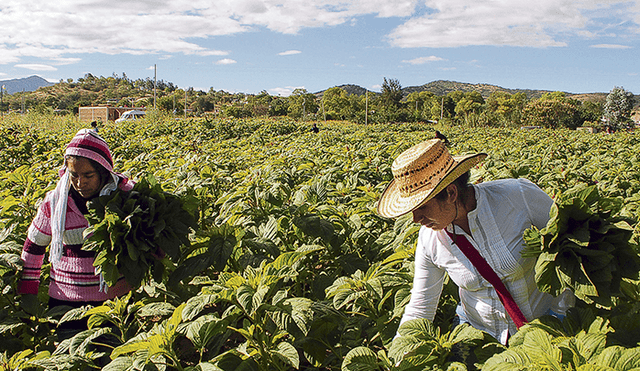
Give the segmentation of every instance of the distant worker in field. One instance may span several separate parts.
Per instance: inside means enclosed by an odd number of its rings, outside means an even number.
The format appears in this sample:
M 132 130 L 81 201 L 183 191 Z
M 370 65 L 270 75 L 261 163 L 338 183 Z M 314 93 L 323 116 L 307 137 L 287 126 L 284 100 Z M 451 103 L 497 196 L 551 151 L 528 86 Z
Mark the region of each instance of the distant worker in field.
M 439 131 L 437 129 L 435 132 L 435 138 L 442 140 L 445 144 L 446 145 L 450 144 L 446 136 Z
M 98 127 L 97 121 L 92 121 L 91 124 L 92 130 L 97 133 L 99 132 Z
M 96 253 L 82 250 L 84 240 L 83 233 L 88 226 L 88 222 L 85 216 L 88 212 L 87 202 L 96 197 L 109 194 L 117 189 L 129 192 L 133 187 L 133 182 L 113 171 L 113 162 L 109 147 L 102 137 L 90 129 L 81 129 L 66 147 L 63 165 L 59 171 L 59 179 L 55 189 L 48 192 L 28 230 L 21 257 L 24 262 L 24 268 L 18 286 L 18 294 L 37 294 L 40 282 L 40 274 L 47 247 L 49 245 L 49 259 L 51 263 L 49 291 L 49 308 L 63 305 L 77 308 L 87 305 L 97 306 L 108 300 L 128 293 L 131 288 L 123 277 L 107 290 L 100 277 L 95 274 L 93 264 Z M 57 328 L 59 336 L 63 338 L 68 337 L 86 328 L 86 320 L 65 322 Z
M 538 290 L 534 276 L 535 258 L 523 258 L 519 252 L 525 247 L 522 233 L 533 225 L 541 229 L 546 226 L 553 201 L 544 191 L 526 179 L 505 179 L 473 185 L 469 183 L 471 169 L 488 156 L 482 153 L 453 157 L 442 140 L 433 139 L 415 145 L 399 155 L 392 164 L 393 178 L 381 196 L 377 208 L 379 215 L 392 219 L 412 212 L 413 221 L 421 225 L 415 253 L 415 270 L 411 297 L 402 317 L 401 324 L 412 319 L 425 318 L 433 322 L 446 273 L 458 287 L 460 299 L 454 322 L 465 322 L 488 333 L 504 344 L 522 324 L 546 314 L 562 317 L 575 300 L 570 290 L 556 298 Z
M 319 132 L 319 129 L 316 124 L 317 123 L 313 123 L 311 130 L 312 132 L 317 133 Z

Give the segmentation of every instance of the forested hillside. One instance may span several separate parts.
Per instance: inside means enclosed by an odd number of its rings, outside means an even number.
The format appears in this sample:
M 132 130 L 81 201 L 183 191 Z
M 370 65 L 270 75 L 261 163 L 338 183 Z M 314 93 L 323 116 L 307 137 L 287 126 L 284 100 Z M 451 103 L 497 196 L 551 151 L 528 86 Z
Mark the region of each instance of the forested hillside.
M 150 78 L 132 80 L 124 74 L 106 77 L 89 74 L 75 80 L 71 78 L 51 86 L 43 87 L 33 92 L 20 92 L 6 96 L 0 108 L 3 113 L 32 111 L 64 114 L 78 114 L 79 107 L 102 105 L 154 108 L 181 116 L 201 116 L 208 115 L 238 118 L 287 116 L 298 119 L 347 120 L 360 123 L 427 122 L 441 121 L 472 126 L 531 126 L 576 128 L 582 126 L 617 129 L 633 127 L 634 106 L 638 105 L 633 94 L 615 86 L 612 91 L 618 90 L 624 92 L 608 106 L 620 112 L 606 114 L 608 93 L 573 94 L 538 90 L 510 89 L 488 84 L 475 84 L 447 81 L 436 81 L 419 86 L 402 87 L 398 80 L 384 78 L 380 92 L 373 92 L 356 85 L 343 85 L 312 93 L 304 89 L 297 89 L 288 97 L 274 96 L 265 91 L 256 94 L 234 93 L 211 89 L 207 92 L 192 89 L 184 90 L 172 83 L 161 80 L 155 82 Z

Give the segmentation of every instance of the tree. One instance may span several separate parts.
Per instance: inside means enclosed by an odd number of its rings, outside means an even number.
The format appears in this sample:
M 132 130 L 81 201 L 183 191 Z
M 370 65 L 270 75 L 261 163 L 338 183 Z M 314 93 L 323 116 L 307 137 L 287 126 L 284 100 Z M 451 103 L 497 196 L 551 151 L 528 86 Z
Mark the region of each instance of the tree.
M 303 117 L 310 114 L 314 114 L 317 112 L 318 106 L 315 95 L 311 93 L 308 93 L 306 89 L 301 89 L 299 88 L 294 90 L 292 94 L 288 97 L 289 105 L 288 110 L 290 116 L 297 118 L 305 118 Z
M 519 126 L 521 123 L 522 110 L 527 102 L 527 98 L 525 93 L 521 92 L 513 94 L 503 91 L 495 91 L 487 98 L 486 105 L 486 109 L 491 121 L 494 125 L 509 126 Z
M 581 103 L 580 109 L 582 120 L 586 125 L 587 122 L 591 125 L 599 126 L 601 122 L 601 119 L 603 115 L 603 104 L 598 102 L 590 101 L 585 101 Z
M 269 109 L 269 115 L 272 116 L 286 116 L 288 112 L 288 108 L 289 106 L 288 101 L 286 98 L 278 97 L 274 97 L 274 98 L 271 102 Z
M 419 92 L 413 92 L 408 95 L 406 100 L 407 102 L 407 106 L 414 111 L 414 116 L 416 120 L 428 120 L 432 117 L 431 108 L 439 98 L 437 98 L 433 92 L 427 91 L 423 91 Z
M 478 113 L 480 109 L 485 102 L 483 98 L 480 93 L 476 91 L 465 93 L 463 97 L 457 102 L 455 109 L 456 114 L 464 116 L 466 124 L 469 124 L 468 116 L 472 113 Z
M 193 105 L 193 106 L 198 114 L 202 114 L 206 112 L 210 112 L 214 110 L 215 106 L 211 97 L 207 95 L 202 95 L 197 97 Z
M 346 90 L 338 87 L 333 87 L 326 90 L 323 95 L 322 100 L 326 117 L 331 120 L 338 119 L 349 119 L 352 115 L 350 111 L 351 103 Z
M 545 99 L 538 99 L 527 103 L 523 110 L 524 124 L 532 126 L 539 126 L 549 128 L 554 128 L 565 127 L 573 129 L 582 125 L 581 116 L 580 112 L 577 106 L 565 100 Z
M 396 79 L 391 79 L 387 80 L 385 76 L 381 89 L 381 103 L 385 106 L 389 108 L 394 108 L 396 109 L 400 107 L 400 103 L 403 97 L 402 88 L 400 82 Z
M 431 117 L 436 118 L 438 121 L 441 118 L 452 118 L 454 115 L 456 103 L 449 92 L 447 96 L 435 97 L 435 98 L 431 107 Z
M 614 130 L 627 129 L 632 127 L 632 122 L 630 118 L 633 105 L 633 94 L 620 87 L 614 87 L 607 96 L 604 108 L 604 114 L 610 128 Z

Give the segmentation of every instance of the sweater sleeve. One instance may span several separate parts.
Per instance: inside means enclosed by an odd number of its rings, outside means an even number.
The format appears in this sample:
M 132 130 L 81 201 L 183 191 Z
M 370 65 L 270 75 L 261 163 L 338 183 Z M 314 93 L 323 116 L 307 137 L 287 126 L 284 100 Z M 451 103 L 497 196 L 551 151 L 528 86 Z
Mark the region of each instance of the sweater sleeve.
M 46 249 L 51 240 L 51 228 L 50 221 L 51 215 L 50 200 L 48 196 L 41 205 L 37 213 L 28 230 L 21 257 L 24 263 L 21 278 L 18 283 L 18 294 L 37 294 L 40 281 L 40 272 L 43 262 Z

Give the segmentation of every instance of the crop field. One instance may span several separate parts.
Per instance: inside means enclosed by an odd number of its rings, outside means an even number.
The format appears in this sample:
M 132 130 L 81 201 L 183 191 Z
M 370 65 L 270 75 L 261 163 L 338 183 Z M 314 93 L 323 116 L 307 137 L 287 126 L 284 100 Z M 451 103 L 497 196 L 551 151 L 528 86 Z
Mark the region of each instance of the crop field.
M 151 269 L 136 278 L 138 290 L 101 306 L 54 312 L 47 307 L 48 259 L 44 263 L 38 301 L 16 295 L 16 283 L 22 269 L 20 255 L 27 229 L 47 191 L 54 189 L 65 146 L 83 124 L 71 119 L 43 116 L 6 117 L 0 123 L 0 330 L 0 370 L 313 370 L 640 370 L 640 283 L 638 257 L 640 206 L 640 137 L 637 133 L 593 134 L 566 130 L 447 127 L 418 124 L 359 125 L 343 122 L 318 122 L 320 133 L 310 132 L 311 123 L 282 119 L 204 119 L 182 120 L 151 114 L 142 121 L 103 125 L 100 132 L 112 149 L 116 170 L 138 182 L 178 197 L 186 214 L 177 218 L 189 227 L 186 240 L 160 260 L 161 269 Z M 558 204 L 557 227 L 528 233 L 530 257 L 539 259 L 536 271 L 539 286 L 552 294 L 568 286 L 575 291 L 579 301 L 563 321 L 545 316 L 522 327 L 506 346 L 468 325 L 450 326 L 458 299 L 455 284 L 447 282 L 434 322 L 416 320 L 405 324 L 393 341 L 412 286 L 414 246 L 418 229 L 409 216 L 390 221 L 375 214 L 376 201 L 392 177 L 390 167 L 394 158 L 410 145 L 433 137 L 436 128 L 449 136 L 451 153 L 486 152 L 490 157 L 472 171 L 472 182 L 518 177 L 528 178 L 550 194 Z M 60 342 L 56 328 L 62 322 L 86 318 L 90 328 Z M 557 246 L 539 243 L 542 234 L 556 234 Z

